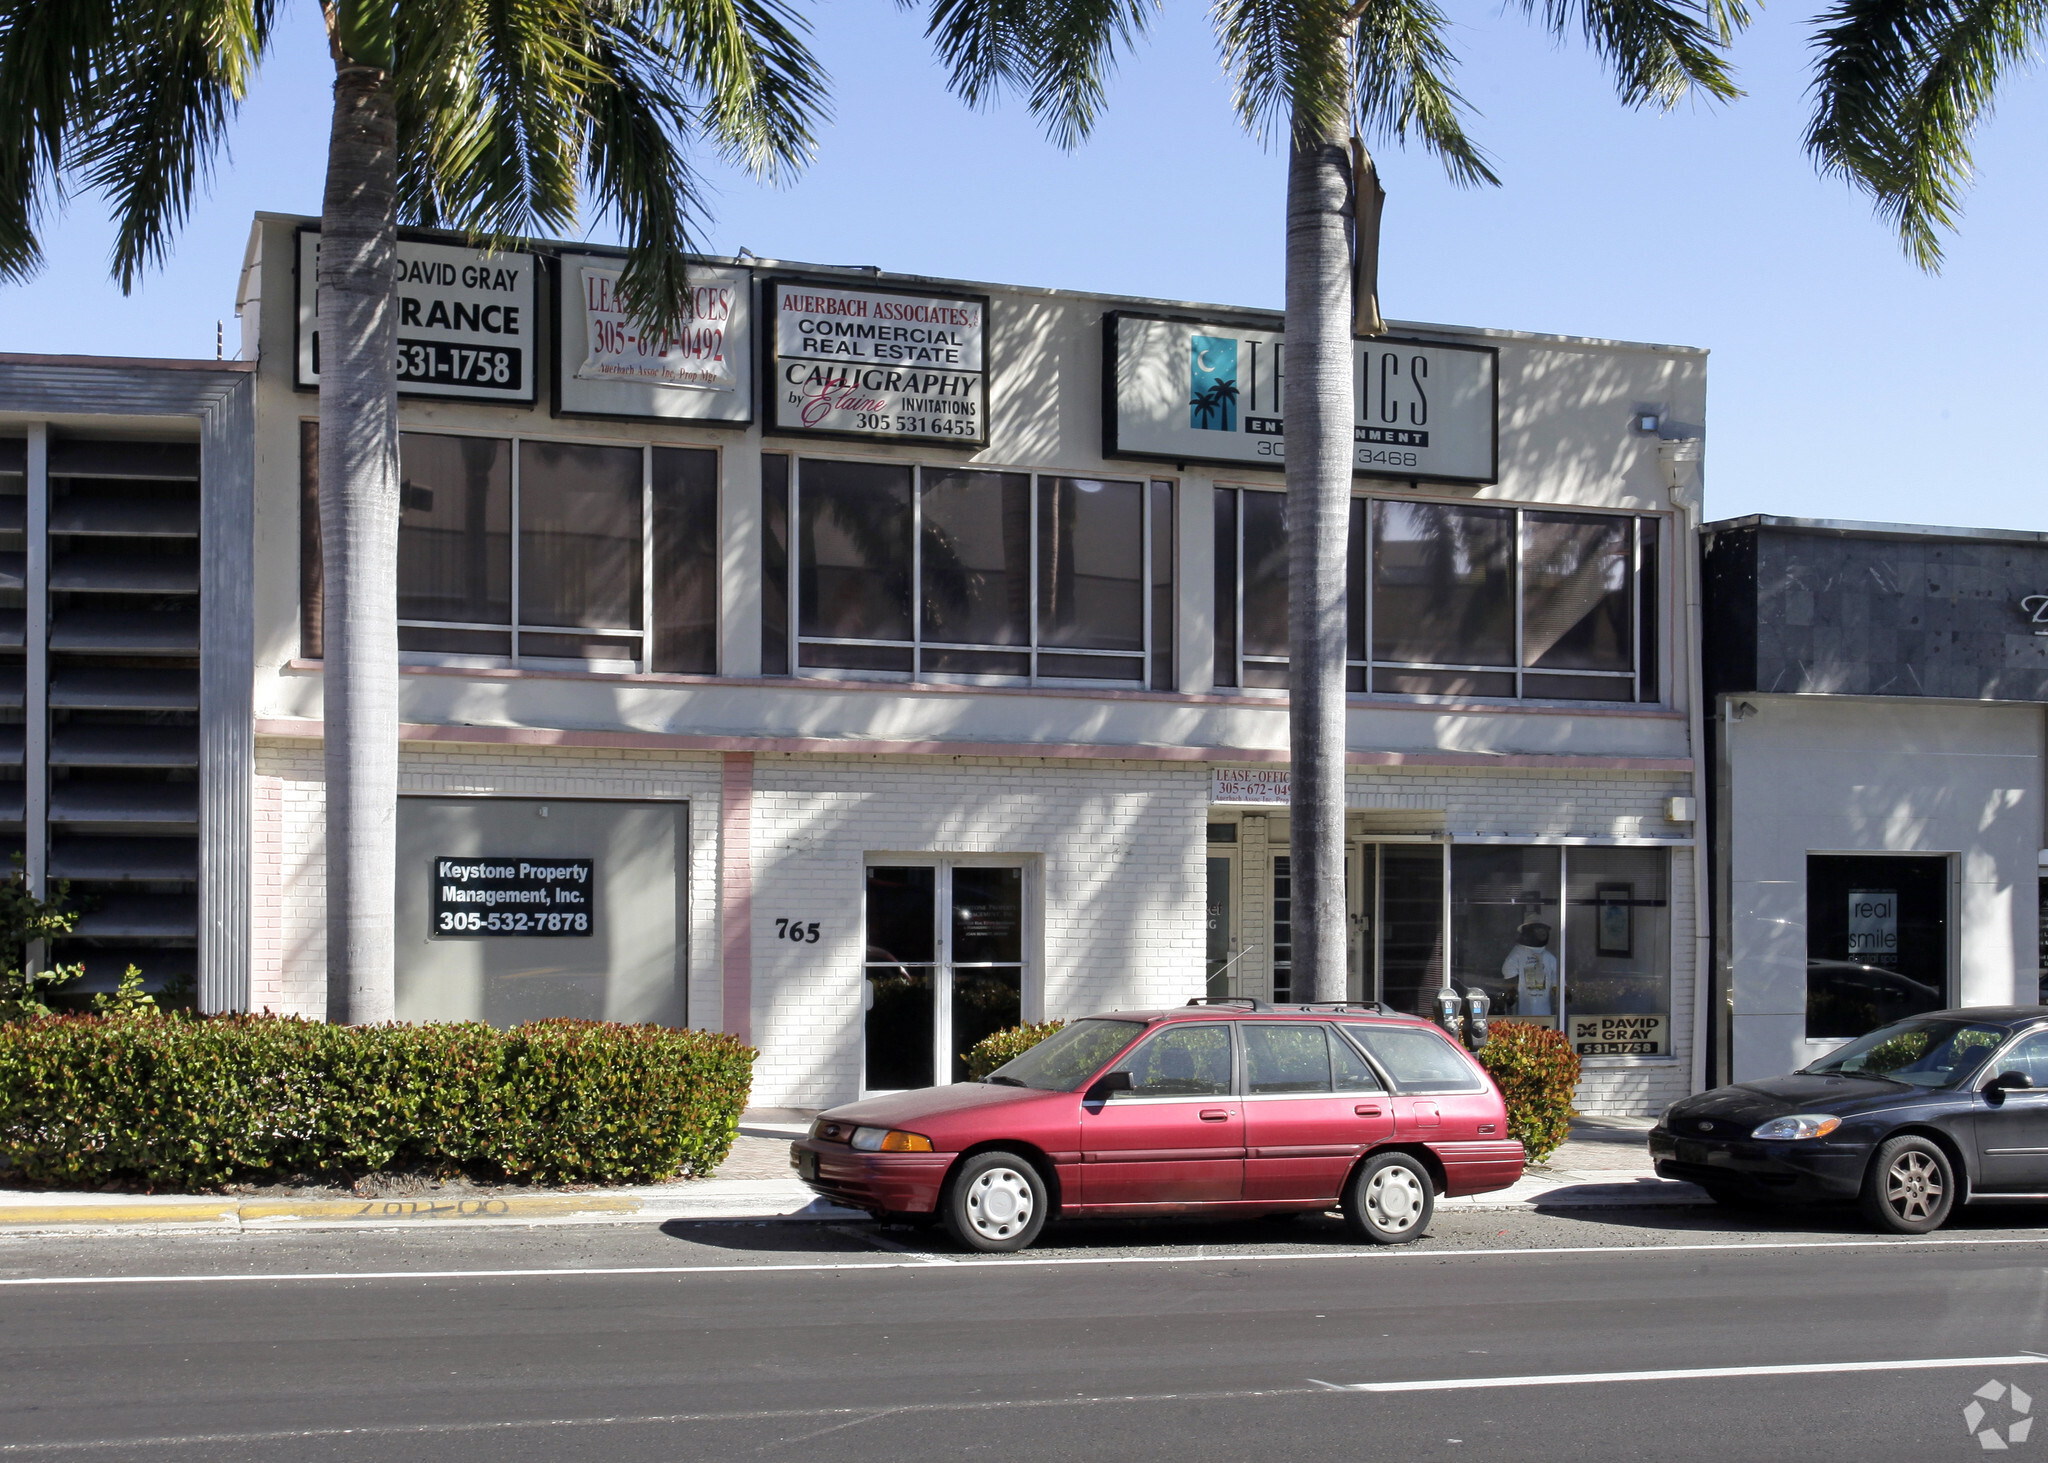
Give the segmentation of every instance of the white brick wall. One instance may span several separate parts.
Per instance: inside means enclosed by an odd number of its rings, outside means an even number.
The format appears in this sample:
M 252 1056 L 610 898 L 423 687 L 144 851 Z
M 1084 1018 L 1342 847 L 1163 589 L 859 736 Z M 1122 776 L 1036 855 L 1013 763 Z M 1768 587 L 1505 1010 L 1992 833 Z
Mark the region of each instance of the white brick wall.
M 1026 1017 L 1067 1017 L 1099 1009 L 1177 1004 L 1202 990 L 1209 775 L 1207 765 L 981 757 L 824 756 L 760 753 L 754 761 L 752 1034 L 760 1051 L 753 1100 L 763 1106 L 819 1107 L 857 1096 L 862 1055 L 862 870 L 873 855 L 999 855 L 1026 863 L 1032 928 Z M 403 791 L 521 796 L 685 797 L 691 800 L 690 1021 L 722 1026 L 717 898 L 720 761 L 715 754 L 407 745 L 400 760 Z M 1465 836 L 1668 837 L 1662 799 L 1689 791 L 1674 774 L 1369 768 L 1352 771 L 1347 801 L 1380 828 L 1403 822 Z M 322 760 L 315 742 L 258 739 L 255 990 L 275 1009 L 323 1013 Z M 1585 1112 L 1651 1113 L 1686 1089 L 1690 1067 L 1692 910 L 1689 853 L 1679 851 L 1672 866 L 1674 1062 L 1588 1067 L 1578 1103 Z M 1243 930 L 1263 929 L 1270 879 L 1264 824 L 1249 820 L 1239 847 Z M 818 944 L 776 939 L 776 918 L 819 923 Z

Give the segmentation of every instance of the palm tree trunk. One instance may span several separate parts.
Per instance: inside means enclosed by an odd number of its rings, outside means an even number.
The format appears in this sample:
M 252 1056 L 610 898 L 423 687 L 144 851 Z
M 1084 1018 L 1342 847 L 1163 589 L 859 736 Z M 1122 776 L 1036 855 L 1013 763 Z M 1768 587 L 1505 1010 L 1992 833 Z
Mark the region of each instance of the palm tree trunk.
M 1286 425 L 1290 685 L 1292 926 L 1294 989 L 1314 1001 L 1339 1001 L 1346 997 L 1345 882 L 1346 547 L 1353 458 L 1354 351 L 1352 341 L 1351 263 L 1346 232 L 1350 152 L 1343 120 L 1315 119 L 1296 114 L 1292 134 L 1287 196 L 1285 328 L 1287 382 Z
M 343 62 L 338 65 L 318 267 L 320 528 L 324 566 L 324 658 L 328 1015 L 334 1022 L 361 1023 L 390 1020 L 394 1012 L 393 940 L 398 712 L 396 581 L 398 514 L 398 443 L 394 291 L 396 158 L 396 107 L 383 70 Z

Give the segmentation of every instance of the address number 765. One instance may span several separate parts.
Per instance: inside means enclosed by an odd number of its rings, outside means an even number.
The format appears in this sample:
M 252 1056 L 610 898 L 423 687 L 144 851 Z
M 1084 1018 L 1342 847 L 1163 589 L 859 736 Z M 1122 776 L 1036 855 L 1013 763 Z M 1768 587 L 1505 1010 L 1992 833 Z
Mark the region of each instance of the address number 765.
M 796 943 L 818 943 L 820 938 L 818 921 L 805 922 L 784 917 L 780 917 L 775 920 L 777 937 Z

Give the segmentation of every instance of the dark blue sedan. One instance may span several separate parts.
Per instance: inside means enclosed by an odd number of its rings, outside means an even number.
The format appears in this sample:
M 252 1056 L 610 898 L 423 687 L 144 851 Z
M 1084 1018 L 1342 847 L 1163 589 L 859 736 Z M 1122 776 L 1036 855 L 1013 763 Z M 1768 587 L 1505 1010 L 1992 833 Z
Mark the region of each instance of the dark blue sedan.
M 1896 1233 L 1921 1234 L 1940 1228 L 1959 1204 L 2048 1199 L 2048 1006 L 1953 1009 L 1914 1017 L 1873 1031 L 1792 1075 L 1725 1086 L 1670 1105 L 1648 1138 L 1658 1174 L 1698 1185 L 1720 1204 L 1858 1201 L 1874 1224 Z

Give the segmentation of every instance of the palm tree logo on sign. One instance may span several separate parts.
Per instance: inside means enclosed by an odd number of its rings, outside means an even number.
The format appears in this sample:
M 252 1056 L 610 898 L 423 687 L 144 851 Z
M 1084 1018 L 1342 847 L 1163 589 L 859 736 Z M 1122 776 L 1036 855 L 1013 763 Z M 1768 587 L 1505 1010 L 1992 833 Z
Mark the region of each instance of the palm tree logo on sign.
M 2031 1431 L 2031 1396 L 2017 1386 L 1991 1380 L 1976 1390 L 1963 1410 L 1965 1425 L 1985 1451 L 2004 1451 L 2027 1440 Z M 2017 1419 L 2001 1430 L 1991 1409 L 2001 1403 L 2006 1405 L 1998 1410 L 2000 1415 L 2008 1413 Z
M 1239 392 L 1236 384 L 1238 343 L 1236 339 L 1195 335 L 1190 342 L 1190 388 L 1191 426 L 1197 429 L 1231 432 L 1236 431 L 1236 404 Z

